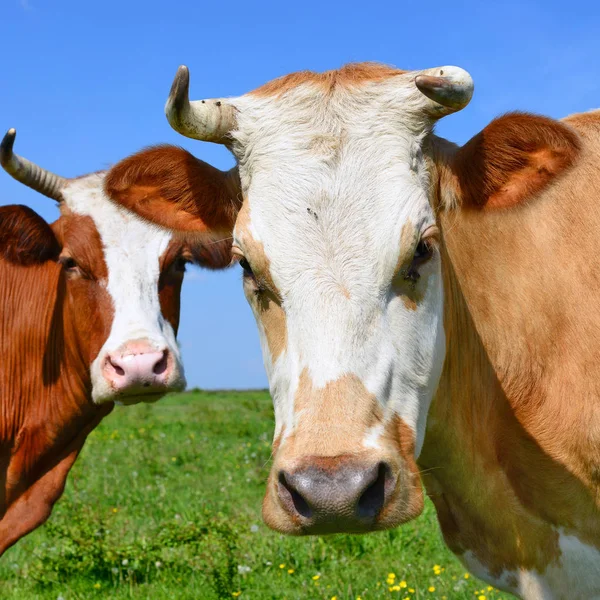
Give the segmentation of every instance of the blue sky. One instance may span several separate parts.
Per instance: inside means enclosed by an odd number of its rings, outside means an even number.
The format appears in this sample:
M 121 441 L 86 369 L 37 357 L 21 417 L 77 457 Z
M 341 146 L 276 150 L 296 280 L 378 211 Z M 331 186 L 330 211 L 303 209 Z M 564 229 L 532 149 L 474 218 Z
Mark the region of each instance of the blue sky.
M 475 94 L 469 107 L 439 124 L 438 133 L 462 144 L 499 113 L 519 109 L 558 117 L 600 106 L 600 4 L 589 2 L 371 2 L 304 1 L 300 3 L 181 0 L 169 2 L 153 0 L 2 0 L 2 60 L 0 64 L 0 129 L 18 128 L 16 151 L 65 177 L 102 169 L 144 146 L 161 142 L 177 143 L 220 168 L 229 168 L 234 161 L 224 148 L 183 138 L 169 128 L 162 109 L 178 64 L 188 64 L 191 72 L 191 96 L 196 98 L 239 95 L 279 75 L 301 69 L 327 70 L 351 61 L 376 60 L 410 70 L 452 64 L 468 69 L 475 81 Z M 267 387 L 255 324 L 242 292 L 238 267 L 225 273 L 208 273 L 195 268 L 189 271 L 184 284 L 180 335 L 189 385 L 207 388 Z M 52 222 L 58 215 L 54 204 L 0 173 L 0 204 L 26 203 Z

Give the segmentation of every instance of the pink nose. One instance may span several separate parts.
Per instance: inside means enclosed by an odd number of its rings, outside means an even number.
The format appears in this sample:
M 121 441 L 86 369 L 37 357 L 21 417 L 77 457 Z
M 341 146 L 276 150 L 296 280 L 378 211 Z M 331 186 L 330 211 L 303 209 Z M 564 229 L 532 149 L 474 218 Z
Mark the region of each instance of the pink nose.
M 173 362 L 167 349 L 158 351 L 146 344 L 135 343 L 126 345 L 119 350 L 107 355 L 104 367 L 104 375 L 115 391 L 123 391 L 135 388 L 147 388 L 158 387 L 162 388 L 166 386 L 173 368 Z

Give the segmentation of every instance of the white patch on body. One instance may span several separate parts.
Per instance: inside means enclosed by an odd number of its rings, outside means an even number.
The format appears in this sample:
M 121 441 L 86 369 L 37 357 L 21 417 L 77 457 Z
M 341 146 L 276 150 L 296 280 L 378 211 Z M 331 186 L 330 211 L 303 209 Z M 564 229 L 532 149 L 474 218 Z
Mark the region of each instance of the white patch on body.
M 73 213 L 89 217 L 94 221 L 104 248 L 104 257 L 108 273 L 106 288 L 113 302 L 114 316 L 109 336 L 91 366 L 92 397 L 95 402 L 102 402 L 113 394 L 112 388 L 102 373 L 102 366 L 107 354 L 116 351 L 129 342 L 143 340 L 157 351 L 168 349 L 173 358 L 173 369 L 168 385 L 185 388 L 185 381 L 180 353 L 173 329 L 162 315 L 158 292 L 159 262 L 171 239 L 172 233 L 149 223 L 126 209 L 111 202 L 103 192 L 103 181 L 105 173 L 100 172 L 75 180 L 64 190 L 65 204 Z
M 559 546 L 561 554 L 557 561 L 550 564 L 543 573 L 522 569 L 502 572 L 499 576 L 493 576 L 484 564 L 470 551 L 459 557 L 468 570 L 481 579 L 497 588 L 511 593 L 524 600 L 561 600 L 565 599 L 582 600 L 600 600 L 600 550 L 581 541 L 575 536 L 566 533 L 559 527 Z

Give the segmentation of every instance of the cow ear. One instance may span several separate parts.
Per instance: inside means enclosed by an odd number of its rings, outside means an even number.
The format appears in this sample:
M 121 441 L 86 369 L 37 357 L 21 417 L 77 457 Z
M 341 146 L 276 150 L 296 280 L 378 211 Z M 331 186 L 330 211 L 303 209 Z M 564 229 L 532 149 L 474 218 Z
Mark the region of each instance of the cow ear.
M 456 152 L 453 163 L 453 170 L 458 180 L 462 205 L 487 209 L 506 208 L 519 204 L 536 195 L 575 162 L 580 150 L 580 142 L 576 133 L 565 124 L 549 118 L 523 113 L 511 113 L 496 119 Z
M 149 221 L 175 231 L 226 237 L 230 236 L 240 204 L 239 181 L 236 170 L 223 172 L 200 160 L 181 148 L 166 145 L 149 148 L 127 158 L 114 166 L 109 172 L 105 180 L 105 192 L 110 199 L 126 207 Z
M 48 223 L 39 215 L 28 207 L 19 205 L 0 206 L 0 257 L 14 264 L 27 266 L 57 259 L 61 251 L 60 245 Z
M 186 257 L 193 263 L 205 268 L 213 270 L 220 270 L 232 266 L 232 238 L 230 234 L 226 238 L 204 239 L 199 239 L 195 236 L 190 240 L 190 236 L 186 236 Z

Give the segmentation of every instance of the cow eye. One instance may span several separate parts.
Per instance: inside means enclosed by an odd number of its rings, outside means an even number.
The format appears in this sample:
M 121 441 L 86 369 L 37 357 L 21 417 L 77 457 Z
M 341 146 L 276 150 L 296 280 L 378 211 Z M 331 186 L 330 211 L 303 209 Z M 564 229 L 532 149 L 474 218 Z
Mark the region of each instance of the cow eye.
M 65 271 L 70 272 L 75 272 L 78 266 L 76 262 L 72 257 L 68 256 L 63 256 L 65 257 L 60 257 L 59 261 Z
M 433 256 L 434 250 L 434 246 L 431 240 L 425 239 L 421 239 L 418 244 L 415 250 L 412 261 L 405 274 L 405 280 L 415 283 L 420 279 L 419 267 L 428 261 Z
M 185 273 L 186 269 L 186 266 L 188 262 L 184 257 L 179 257 L 174 261 L 173 266 L 173 268 L 176 272 Z
M 431 242 L 427 240 L 422 240 L 418 243 L 413 259 L 413 263 L 416 262 L 420 265 L 430 259 L 433 254 L 433 246 Z
M 253 272 L 246 258 L 242 257 L 239 261 L 239 263 L 243 270 L 245 275 L 249 276 L 253 276 Z

